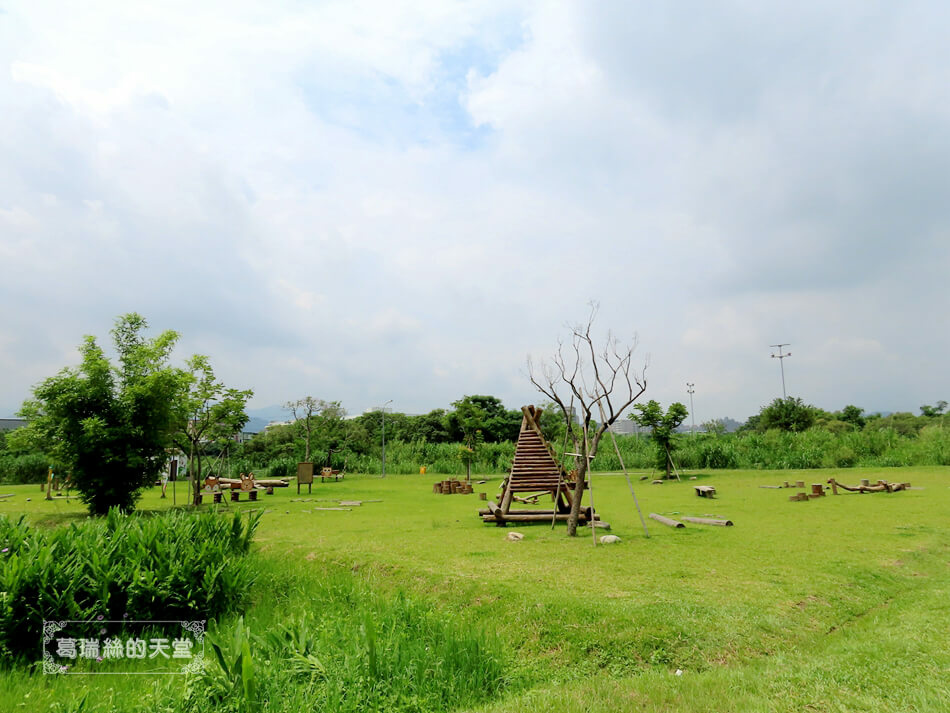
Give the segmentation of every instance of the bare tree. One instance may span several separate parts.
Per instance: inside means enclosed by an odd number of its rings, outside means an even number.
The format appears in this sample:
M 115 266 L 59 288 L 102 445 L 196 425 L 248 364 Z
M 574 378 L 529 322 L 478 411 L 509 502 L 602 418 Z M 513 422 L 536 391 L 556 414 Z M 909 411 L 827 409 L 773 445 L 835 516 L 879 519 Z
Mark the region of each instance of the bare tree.
M 575 536 L 590 462 L 596 454 L 603 435 L 646 390 L 645 365 L 638 372 L 632 368 L 632 358 L 637 344 L 635 337 L 629 345 L 623 345 L 608 331 L 602 351 L 596 347 L 591 332 L 599 307 L 593 303 L 586 324 L 568 325 L 571 332 L 570 347 L 559 340 L 558 349 L 550 363 L 544 361 L 537 370 L 529 356 L 528 367 L 531 381 L 540 392 L 560 407 L 576 453 L 581 454 L 577 461 L 577 475 L 571 510 L 567 525 L 568 535 Z M 604 416 L 591 434 L 592 411 L 602 406 Z M 572 410 L 577 411 L 581 421 L 580 434 L 574 426 Z
M 317 399 L 311 396 L 306 397 L 285 403 L 283 407 L 291 412 L 296 423 L 302 423 L 305 439 L 305 452 L 304 461 L 309 463 L 311 459 L 311 439 L 314 419 L 330 407 L 329 403 L 321 399 Z

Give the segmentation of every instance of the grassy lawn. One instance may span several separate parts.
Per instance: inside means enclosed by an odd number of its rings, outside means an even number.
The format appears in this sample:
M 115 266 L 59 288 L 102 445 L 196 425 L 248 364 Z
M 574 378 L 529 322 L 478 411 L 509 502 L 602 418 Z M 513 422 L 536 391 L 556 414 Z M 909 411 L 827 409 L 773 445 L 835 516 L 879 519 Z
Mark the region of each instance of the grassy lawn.
M 691 481 L 634 485 L 645 513 L 731 518 L 736 526 L 671 529 L 647 519 L 650 539 L 645 538 L 623 475 L 594 474 L 594 496 L 598 510 L 622 543 L 593 547 L 590 530 L 568 540 L 561 525 L 491 526 L 477 519 L 478 495 L 433 495 L 430 484 L 440 476 L 349 477 L 343 482 L 315 484 L 310 495 L 289 488 L 255 503 L 229 504 L 229 508 L 266 510 L 256 537 L 256 561 L 262 575 L 244 616 L 254 631 L 264 631 L 290 616 L 326 606 L 328 577 L 355 578 L 366 593 L 386 597 L 403 591 L 423 600 L 442 618 L 495 633 L 509 653 L 507 694 L 477 710 L 602 711 L 942 711 L 950 698 L 950 468 L 824 471 L 738 471 L 701 473 L 697 482 L 718 488 L 715 501 L 695 497 Z M 127 677 L 31 677 L 21 670 L 0 673 L 1 710 L 74 710 L 87 692 L 86 710 L 166 710 L 180 681 Z M 0 486 L 0 512 L 52 526 L 86 517 L 78 500 L 45 502 L 38 486 Z M 789 503 L 790 491 L 760 488 L 788 481 L 823 482 L 832 475 L 850 485 L 862 478 L 912 481 L 913 490 L 891 494 L 848 494 Z M 142 497 L 141 510 L 171 506 L 155 489 Z M 345 499 L 365 501 L 347 511 L 323 510 Z M 500 478 L 474 488 L 495 497 Z M 510 543 L 504 536 L 515 529 L 525 540 Z

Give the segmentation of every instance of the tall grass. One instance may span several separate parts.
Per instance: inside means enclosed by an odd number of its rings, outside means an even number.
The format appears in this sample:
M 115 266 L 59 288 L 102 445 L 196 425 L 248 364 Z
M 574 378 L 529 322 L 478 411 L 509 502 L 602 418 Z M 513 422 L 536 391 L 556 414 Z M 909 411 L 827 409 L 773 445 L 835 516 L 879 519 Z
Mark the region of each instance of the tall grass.
M 294 713 L 301 710 L 322 710 L 343 713 L 359 711 L 445 711 L 484 703 L 498 695 L 505 685 L 505 658 L 501 643 L 495 638 L 434 612 L 428 604 L 402 593 L 385 599 L 374 595 L 350 575 L 336 575 L 309 583 L 306 595 L 319 605 L 271 623 L 261 635 L 254 635 L 243 619 L 212 631 L 207 639 L 215 654 L 199 677 L 191 681 L 182 709 L 188 713 L 201 713 L 229 709 L 243 712 Z
M 903 434 L 891 428 L 835 433 L 818 427 L 802 432 L 768 431 L 764 433 L 681 435 L 677 437 L 674 459 L 678 467 L 722 469 L 791 469 L 941 465 L 950 465 L 950 431 L 940 424 L 923 427 L 920 433 Z M 423 466 L 433 473 L 462 475 L 466 470 L 459 456 L 459 444 L 393 441 L 386 444 L 386 470 L 393 474 L 414 474 Z M 652 469 L 657 461 L 655 447 L 647 435 L 618 435 L 617 442 L 625 467 L 637 470 Z M 509 470 L 515 449 L 515 442 L 481 444 L 472 467 L 473 472 L 485 474 L 503 474 Z M 282 456 L 266 462 L 239 461 L 232 463 L 232 473 L 254 470 L 272 477 L 289 477 L 296 473 L 296 460 L 289 456 Z M 351 472 L 378 473 L 381 469 L 381 453 L 347 455 L 345 465 Z M 608 434 L 602 442 L 592 467 L 602 471 L 620 470 L 621 464 Z M 553 447 L 560 452 L 562 443 L 554 443 Z

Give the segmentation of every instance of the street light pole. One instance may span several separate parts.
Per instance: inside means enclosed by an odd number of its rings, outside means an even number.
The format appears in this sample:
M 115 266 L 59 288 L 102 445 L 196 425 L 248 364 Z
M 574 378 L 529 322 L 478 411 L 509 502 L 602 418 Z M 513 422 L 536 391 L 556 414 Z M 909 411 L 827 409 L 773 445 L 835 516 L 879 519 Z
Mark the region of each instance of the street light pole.
M 781 372 L 783 392 L 783 400 L 787 399 L 786 389 L 784 375 L 784 367 L 783 362 L 784 358 L 790 357 L 792 353 L 782 353 L 782 348 L 791 344 L 787 343 L 782 343 L 784 344 L 769 345 L 773 348 L 777 348 L 780 352 L 778 354 L 772 353 L 771 358 L 778 358 L 780 361 Z
M 385 403 L 381 409 L 382 423 L 382 452 L 381 477 L 386 478 L 386 467 L 385 444 L 385 414 L 387 406 L 392 403 L 392 399 L 391 399 Z
M 692 424 L 691 437 L 694 436 L 696 431 L 695 426 L 695 418 L 693 404 L 693 395 L 695 391 L 694 386 L 696 385 L 693 383 L 687 382 L 687 391 L 690 397 L 690 412 Z

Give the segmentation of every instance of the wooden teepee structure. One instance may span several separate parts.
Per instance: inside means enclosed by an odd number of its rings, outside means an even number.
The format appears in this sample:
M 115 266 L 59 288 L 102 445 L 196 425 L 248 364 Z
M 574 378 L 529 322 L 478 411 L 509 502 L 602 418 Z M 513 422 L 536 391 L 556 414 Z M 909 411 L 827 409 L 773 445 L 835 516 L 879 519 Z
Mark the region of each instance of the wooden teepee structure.
M 575 482 L 565 471 L 556 458 L 553 450 L 542 435 L 539 424 L 542 410 L 533 406 L 524 406 L 522 423 L 510 473 L 503 485 L 500 506 L 493 502 L 478 512 L 484 522 L 493 522 L 502 527 L 509 522 L 549 522 L 568 519 L 575 488 Z M 538 497 L 548 493 L 554 503 L 554 509 L 510 509 L 513 501 L 537 501 Z M 580 518 L 581 523 L 600 519 L 590 508 L 581 509 Z

